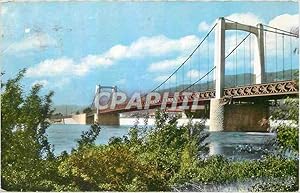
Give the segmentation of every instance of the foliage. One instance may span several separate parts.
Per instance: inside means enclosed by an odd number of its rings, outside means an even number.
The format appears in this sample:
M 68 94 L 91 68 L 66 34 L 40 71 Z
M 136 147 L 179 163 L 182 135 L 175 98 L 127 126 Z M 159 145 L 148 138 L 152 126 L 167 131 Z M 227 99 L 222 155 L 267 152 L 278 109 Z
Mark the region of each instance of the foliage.
M 95 146 L 87 148 L 82 148 L 81 150 L 74 153 L 59 166 L 59 170 L 62 175 L 71 178 L 71 182 L 73 183 L 73 188 L 70 190 L 95 191 L 132 191 L 161 190 L 164 186 L 162 178 L 159 172 L 155 168 L 154 166 L 147 164 L 143 164 L 138 161 L 137 155 L 130 151 L 130 149 L 124 145 L 118 145 L 102 146 Z
M 93 111 L 90 107 L 86 107 L 88 108 L 83 109 L 83 113 L 91 113 Z
M 264 182 L 255 184 L 254 186 L 250 188 L 250 191 L 255 192 L 294 192 L 299 190 L 299 186 L 298 179 L 299 178 L 293 177 L 289 178 L 285 178 L 280 180 L 276 179 L 269 180 L 268 182 Z
M 51 99 L 54 93 L 50 92 L 44 96 L 39 95 L 42 86 L 37 84 L 33 86 L 26 96 L 20 81 L 24 78 L 25 70 L 21 70 L 16 77 L 9 80 L 1 84 L 1 169 L 1 184 L 3 189 L 11 191 L 49 191 L 61 188 L 65 186 L 70 186 L 65 182 L 69 179 L 59 175 L 58 171 L 58 167 L 62 161 L 68 157 L 66 153 L 61 156 L 55 157 L 52 148 L 47 139 L 46 130 L 50 124 L 48 118 L 52 115 L 53 111 L 51 107 L 52 103 Z M 92 144 L 100 130 L 97 126 L 93 126 L 91 130 L 83 134 L 79 142 L 81 144 Z
M 200 123 L 192 124 L 191 122 L 186 125 L 177 126 L 177 117 L 168 117 L 168 113 L 157 111 L 155 117 L 156 122 L 154 127 L 148 130 L 146 134 L 142 135 L 138 135 L 135 127 L 131 133 L 129 144 L 131 148 L 139 155 L 140 159 L 143 163 L 149 163 L 157 168 L 157 170 L 163 172 L 165 180 L 171 183 L 173 175 L 182 170 L 183 170 L 195 161 L 200 153 L 204 154 L 208 152 L 207 144 L 203 142 L 208 136 L 208 134 L 204 132 L 204 124 Z
M 170 190 L 174 174 L 189 167 L 197 158 L 199 152 L 205 153 L 207 150 L 206 144 L 202 142 L 209 136 L 203 132 L 204 128 L 203 124 L 190 124 L 177 127 L 177 117 L 168 117 L 167 113 L 163 112 L 156 112 L 156 123 L 154 127 L 147 129 L 134 127 L 130 129 L 129 137 L 117 138 L 111 138 L 108 145 L 84 147 L 76 151 L 74 151 L 70 157 L 60 165 L 60 173 L 64 176 L 71 176 L 75 189 L 83 190 L 96 191 L 157 191 Z
M 291 160 L 281 157 L 270 156 L 265 158 L 261 160 L 249 160 L 238 162 L 234 162 L 230 161 L 223 157 L 216 155 L 218 156 L 213 156 L 206 159 L 200 160 L 197 164 L 192 167 L 190 167 L 178 174 L 175 179 L 176 184 L 181 184 L 192 181 L 197 183 L 212 184 L 224 183 L 235 182 L 241 181 L 245 179 L 257 179 L 265 177 L 284 178 L 288 176 L 297 176 L 298 164 L 296 160 Z
M 91 145 L 95 144 L 94 143 L 94 142 L 99 134 L 101 130 L 101 128 L 99 124 L 95 124 L 91 125 L 91 128 L 87 131 L 82 132 L 81 137 L 81 138 L 77 140 L 78 146 L 78 148 L 80 148 L 84 146 Z
M 19 81 L 24 77 L 25 70 L 21 70 L 16 77 L 17 78 L 10 79 L 5 83 L 2 84 L 1 103 L 2 107 L 1 112 L 1 170 L 2 174 L 1 178 L 1 182 L 4 189 L 15 190 L 51 190 L 53 186 L 49 181 L 51 181 L 51 176 L 55 171 L 50 160 L 54 159 L 53 153 L 45 133 L 46 129 L 49 125 L 47 118 L 52 114 L 51 105 L 51 98 L 53 95 L 53 91 L 42 97 L 38 96 L 42 85 L 34 85 L 29 93 L 25 96 Z
M 281 146 L 283 150 L 290 150 L 295 152 L 299 152 L 298 148 L 299 140 L 299 99 L 292 99 L 289 98 L 285 99 L 282 106 L 277 107 L 273 113 L 272 114 L 272 118 L 278 125 L 275 130 L 277 134 L 276 142 L 277 142 L 279 146 Z

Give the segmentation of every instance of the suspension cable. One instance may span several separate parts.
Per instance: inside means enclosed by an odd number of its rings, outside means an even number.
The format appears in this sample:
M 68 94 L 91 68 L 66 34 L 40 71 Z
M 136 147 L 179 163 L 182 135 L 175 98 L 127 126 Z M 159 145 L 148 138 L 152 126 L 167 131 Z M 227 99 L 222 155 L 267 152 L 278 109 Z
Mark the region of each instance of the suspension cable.
M 198 65 L 200 66 L 198 66 L 199 72 L 202 72 L 201 71 L 201 48 L 200 46 L 198 50 L 199 56 L 199 61 Z M 201 92 L 201 84 L 199 84 L 199 89 Z M 200 73 L 199 73 L 199 74 L 200 74 Z
M 293 37 L 299 38 L 300 37 L 296 34 L 291 33 L 293 34 L 291 34 L 283 33 L 270 30 L 264 29 L 262 30 L 265 31 L 272 33 L 276 33 L 276 34 L 288 36 Z
M 209 43 L 209 38 L 208 36 L 207 43 L 207 52 L 208 50 L 207 54 L 208 52 L 207 59 L 207 63 L 208 67 L 207 65 L 208 69 L 207 67 L 208 71 L 209 69 L 210 64 L 209 66 L 210 63 L 210 59 L 209 61 L 210 57 L 209 50 L 210 50 Z M 206 84 L 207 87 L 207 91 L 209 88 L 209 76 L 207 76 L 207 86 Z
M 235 54 L 235 86 L 237 86 L 237 55 L 238 53 L 236 49 Z M 236 24 L 236 31 L 235 36 L 236 34 L 235 41 L 237 47 L 237 22 Z
M 267 33 L 265 30 L 264 35 L 264 58 L 265 62 L 264 60 L 265 64 L 265 81 L 268 82 L 267 79 L 268 81 L 267 67 L 268 67 L 267 60 L 267 37 L 266 33 Z
M 242 45 L 244 45 L 243 54 L 243 67 L 244 81 L 244 86 L 245 84 L 245 75 L 246 69 L 245 71 L 246 66 L 245 62 L 246 64 L 245 60 L 246 50 L 246 42 Z
M 282 59 L 283 58 L 282 62 L 283 68 L 283 80 L 285 80 L 284 76 L 285 74 L 284 70 L 285 72 L 284 60 L 284 55 L 285 57 L 284 52 L 284 37 L 282 34 L 282 45 L 283 43 L 282 50 L 282 57 L 283 55 Z
M 295 37 L 297 37 L 298 39 L 299 35 L 292 32 L 290 32 L 277 28 L 270 26 L 268 26 L 264 24 L 261 25 L 263 25 L 270 28 L 275 29 L 275 31 L 270 30 L 266 29 L 262 29 L 265 31 L 267 31 L 273 33 L 277 33 L 283 35 Z M 233 23 L 237 23 L 243 25 L 249 26 L 249 25 L 238 22 L 225 18 L 224 19 Z M 260 28 L 255 26 L 251 26 L 251 28 L 260 29 Z M 280 31 L 284 32 L 285 33 L 277 32 Z
M 185 75 L 185 65 L 183 65 L 182 68 L 182 85 L 184 89 L 184 87 L 185 77 L 184 79 Z
M 168 78 L 155 88 L 150 92 L 153 92 L 166 82 L 168 80 L 184 65 L 193 55 L 196 51 L 202 44 L 205 40 L 210 34 L 216 26 L 219 23 L 215 23 L 214 25 L 207 34 L 198 45 L 193 51 L 181 65 L 171 74 Z
M 251 34 L 251 32 L 249 32 L 248 35 L 245 36 L 241 41 L 240 43 L 239 41 L 239 44 L 224 58 L 226 59 L 240 46 Z
M 292 35 L 295 35 L 295 33 L 284 30 L 283 30 L 279 28 L 274 27 L 266 25 L 267 24 L 263 24 L 263 26 L 273 29 L 284 32 L 284 33 L 288 33 Z
M 290 60 L 291 58 L 290 65 L 290 80 L 294 79 L 293 78 L 292 73 L 293 70 L 291 69 L 293 68 L 292 61 L 292 54 L 293 56 L 292 49 L 292 41 L 290 36 Z
M 252 82 L 252 61 L 251 63 L 252 57 L 252 40 L 251 35 L 250 33 L 250 37 L 249 40 L 250 38 L 249 42 L 250 52 L 249 51 L 250 57 L 249 56 L 250 61 L 250 82 L 249 83 L 251 86 Z
M 278 78 L 277 75 L 278 75 L 277 70 L 278 72 L 277 68 L 278 70 L 277 65 L 277 33 L 275 33 L 275 47 L 276 51 L 275 49 L 276 53 L 276 58 L 275 56 L 276 60 L 275 58 L 276 62 L 275 60 L 276 68 L 276 77 L 275 75 L 276 78 L 276 82 Z
M 214 67 L 199 79 L 196 81 L 191 85 L 190 85 L 186 88 L 179 92 L 184 92 L 185 91 L 191 87 L 196 84 L 204 78 L 217 67 L 215 65 Z

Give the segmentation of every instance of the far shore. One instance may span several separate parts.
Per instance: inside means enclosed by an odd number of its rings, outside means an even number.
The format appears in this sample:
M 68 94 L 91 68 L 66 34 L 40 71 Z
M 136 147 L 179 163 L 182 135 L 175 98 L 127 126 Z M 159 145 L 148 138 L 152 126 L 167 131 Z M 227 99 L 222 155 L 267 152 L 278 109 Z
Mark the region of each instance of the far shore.
M 123 126 L 133 125 L 137 124 L 137 125 L 141 126 L 145 125 L 145 118 L 120 118 L 120 125 Z M 270 124 L 271 128 L 278 126 L 281 122 L 282 123 L 288 124 L 292 122 L 288 120 L 279 120 L 275 121 L 270 121 Z M 205 121 L 205 127 L 206 126 L 209 126 L 210 119 L 205 120 L 201 119 L 193 119 L 192 121 L 193 123 L 200 122 L 201 122 Z M 74 119 L 70 118 L 66 118 L 64 121 L 65 123 L 63 124 L 79 124 Z M 178 119 L 178 125 L 188 124 L 189 120 L 188 118 L 182 118 Z M 154 125 L 155 121 L 155 119 L 153 118 L 148 118 L 148 120 L 147 124 L 151 126 Z

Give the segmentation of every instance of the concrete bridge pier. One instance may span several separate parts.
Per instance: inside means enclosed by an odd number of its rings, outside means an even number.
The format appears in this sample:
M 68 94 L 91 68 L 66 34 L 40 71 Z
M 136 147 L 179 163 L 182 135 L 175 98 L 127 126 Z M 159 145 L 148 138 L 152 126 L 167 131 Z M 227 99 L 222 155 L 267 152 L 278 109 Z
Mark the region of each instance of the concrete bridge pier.
M 211 99 L 210 104 L 210 117 L 209 130 L 212 131 L 223 131 L 224 129 L 224 120 L 225 110 L 224 106 L 221 102 L 221 99 Z
M 120 124 L 120 117 L 119 113 L 109 113 L 105 114 L 99 114 L 97 115 L 97 119 L 95 121 L 99 123 L 101 125 L 112 125 L 119 126 Z

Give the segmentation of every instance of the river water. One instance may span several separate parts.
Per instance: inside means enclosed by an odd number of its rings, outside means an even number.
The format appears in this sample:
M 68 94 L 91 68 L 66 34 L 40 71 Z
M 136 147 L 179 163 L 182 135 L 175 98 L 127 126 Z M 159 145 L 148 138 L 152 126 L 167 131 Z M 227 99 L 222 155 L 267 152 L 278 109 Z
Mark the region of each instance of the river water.
M 276 136 L 272 133 L 250 132 L 211 132 L 209 138 L 207 139 L 209 143 L 209 155 L 221 154 L 231 159 L 259 159 L 263 154 L 263 153 L 273 148 L 267 143 Z M 90 125 L 68 124 L 54 124 L 49 127 L 47 131 L 49 141 L 54 147 L 54 152 L 57 156 L 63 151 L 70 152 L 72 148 L 76 147 L 76 139 L 80 138 L 81 132 L 89 129 Z M 121 119 L 121 126 L 102 126 L 101 132 L 96 140 L 96 144 L 107 144 L 111 137 L 121 137 L 128 134 L 129 128 L 137 121 L 133 119 Z M 149 120 L 149 125 L 153 124 L 153 120 Z M 179 120 L 179 124 L 183 124 L 185 122 Z M 141 120 L 139 125 L 144 124 Z

